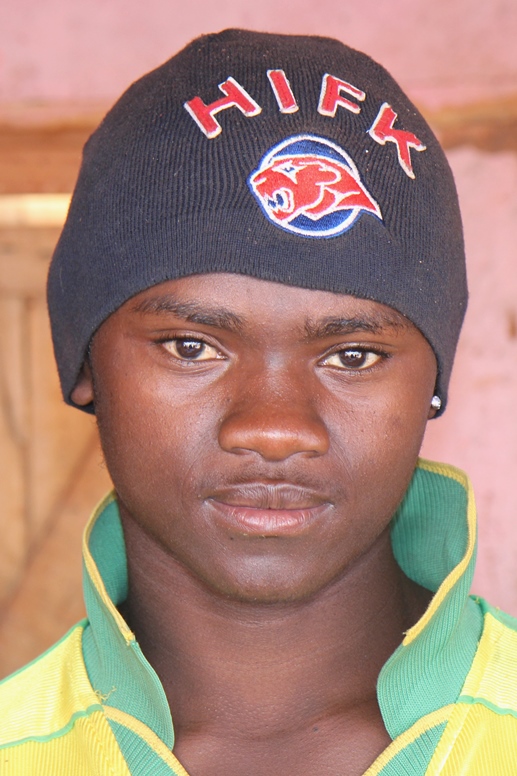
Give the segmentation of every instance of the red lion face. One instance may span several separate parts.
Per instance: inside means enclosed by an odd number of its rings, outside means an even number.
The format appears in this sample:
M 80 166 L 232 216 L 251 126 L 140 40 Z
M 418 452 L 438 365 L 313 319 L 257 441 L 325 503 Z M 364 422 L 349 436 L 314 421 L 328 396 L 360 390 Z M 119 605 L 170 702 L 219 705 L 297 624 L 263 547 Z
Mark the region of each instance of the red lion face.
M 379 207 L 360 182 L 345 165 L 335 160 L 308 155 L 297 156 L 277 158 L 269 167 L 259 170 L 251 176 L 250 183 L 266 210 L 276 220 L 281 222 L 290 221 L 302 214 L 316 221 L 322 217 L 338 210 L 360 209 L 381 216 Z

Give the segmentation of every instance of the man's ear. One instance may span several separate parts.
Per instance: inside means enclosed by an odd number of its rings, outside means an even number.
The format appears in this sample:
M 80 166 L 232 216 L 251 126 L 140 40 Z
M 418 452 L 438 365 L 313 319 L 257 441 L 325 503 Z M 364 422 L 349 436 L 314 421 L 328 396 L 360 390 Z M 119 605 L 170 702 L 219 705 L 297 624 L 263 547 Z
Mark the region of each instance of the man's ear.
M 74 403 L 79 406 L 85 406 L 92 403 L 94 398 L 93 383 L 91 368 L 88 362 L 85 359 L 76 383 L 70 395 L 71 398 Z

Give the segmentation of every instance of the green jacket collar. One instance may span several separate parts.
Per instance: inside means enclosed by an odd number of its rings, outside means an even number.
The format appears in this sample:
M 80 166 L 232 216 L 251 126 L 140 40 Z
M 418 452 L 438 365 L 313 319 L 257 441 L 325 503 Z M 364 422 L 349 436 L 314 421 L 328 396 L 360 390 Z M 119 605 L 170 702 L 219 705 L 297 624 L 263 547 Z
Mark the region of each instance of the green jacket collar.
M 394 739 L 423 716 L 457 700 L 476 651 L 482 628 L 482 613 L 480 607 L 468 596 L 474 573 L 477 542 L 476 509 L 471 485 L 466 475 L 454 467 L 420 459 L 405 497 L 392 523 L 392 544 L 397 561 L 407 576 L 435 593 L 426 612 L 406 634 L 402 643 L 383 667 L 379 677 L 377 691 L 379 703 L 388 732 Z

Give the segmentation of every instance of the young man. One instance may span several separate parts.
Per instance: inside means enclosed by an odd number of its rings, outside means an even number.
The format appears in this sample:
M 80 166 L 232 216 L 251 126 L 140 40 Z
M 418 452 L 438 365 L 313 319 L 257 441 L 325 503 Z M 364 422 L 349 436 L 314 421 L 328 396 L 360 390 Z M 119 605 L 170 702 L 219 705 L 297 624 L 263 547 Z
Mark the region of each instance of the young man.
M 467 301 L 460 216 L 450 169 L 431 130 L 388 74 L 368 57 L 330 40 L 229 31 L 199 39 L 127 91 L 89 141 L 66 225 L 49 272 L 49 300 L 56 354 L 66 401 L 95 415 L 115 491 L 97 508 L 84 534 L 85 594 L 88 617 L 43 657 L 5 682 L 1 690 L 0 773 L 231 776 L 515 774 L 517 770 L 517 628 L 514 621 L 468 595 L 473 572 L 476 527 L 472 497 L 466 476 L 451 467 L 417 460 L 426 421 L 445 409 L 451 364 Z

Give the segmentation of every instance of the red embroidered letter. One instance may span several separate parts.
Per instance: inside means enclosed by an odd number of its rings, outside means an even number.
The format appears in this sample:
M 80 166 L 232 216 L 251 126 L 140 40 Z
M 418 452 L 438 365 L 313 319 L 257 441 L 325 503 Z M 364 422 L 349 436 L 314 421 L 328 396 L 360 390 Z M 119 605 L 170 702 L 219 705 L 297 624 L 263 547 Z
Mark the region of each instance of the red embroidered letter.
M 267 75 L 271 85 L 281 113 L 292 113 L 297 112 L 299 108 L 293 93 L 289 82 L 283 70 L 268 70 Z
M 339 105 L 354 113 L 358 114 L 361 110 L 360 106 L 341 96 L 341 92 L 345 92 L 362 102 L 367 95 L 363 91 L 346 82 L 335 77 L 327 73 L 323 77 L 320 98 L 318 108 L 318 112 L 323 115 L 328 116 L 335 117 L 338 105 Z
M 251 97 L 233 78 L 229 77 L 225 82 L 219 84 L 219 88 L 226 96 L 206 106 L 198 95 L 184 104 L 185 108 L 207 137 L 211 139 L 221 134 L 222 128 L 213 115 L 230 107 L 236 107 L 247 117 L 259 115 L 262 109 Z
M 384 103 L 381 107 L 377 117 L 368 132 L 373 139 L 378 143 L 382 145 L 389 141 L 395 143 L 397 147 L 398 159 L 402 168 L 409 177 L 414 179 L 415 175 L 413 171 L 410 153 L 410 148 L 420 151 L 426 150 L 426 146 L 413 134 L 407 131 L 398 129 L 394 129 L 394 124 L 397 118 L 397 115 L 388 103 Z

